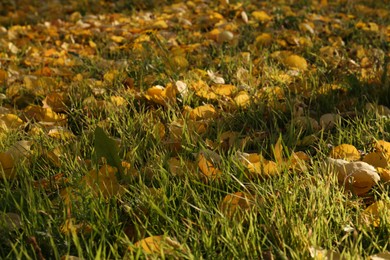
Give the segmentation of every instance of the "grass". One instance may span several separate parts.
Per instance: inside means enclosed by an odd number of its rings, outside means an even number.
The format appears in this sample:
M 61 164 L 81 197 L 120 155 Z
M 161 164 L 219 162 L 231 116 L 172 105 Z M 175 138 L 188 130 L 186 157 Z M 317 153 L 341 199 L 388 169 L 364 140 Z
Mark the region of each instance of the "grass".
M 328 34 L 320 31 L 311 38 L 313 45 L 284 46 L 275 40 L 271 46 L 259 46 L 254 40 L 262 31 L 290 33 L 298 30 L 307 13 L 318 13 L 327 17 L 339 13 L 358 12 L 357 2 L 353 7 L 334 4 L 323 10 L 316 9 L 315 5 L 300 0 L 301 9 L 292 8 L 298 15 L 294 17 L 286 15 L 282 5 L 265 2 L 263 7 L 245 0 L 242 7 L 249 13 L 262 8 L 276 17 L 272 24 L 243 24 L 237 17 L 236 10 L 213 5 L 206 8 L 215 8 L 241 26 L 241 33 L 237 44 L 227 42 L 218 44 L 207 36 L 213 28 L 186 29 L 174 27 L 178 42 L 186 45 L 202 43 L 184 54 L 190 66 L 179 67 L 169 43 L 158 30 L 142 33 L 148 40 L 136 46 L 128 37 L 122 49 L 111 39 L 112 31 L 102 31 L 88 36 L 89 31 L 80 29 L 78 36 L 67 24 L 56 40 L 49 39 L 46 46 L 59 49 L 63 41 L 71 44 L 70 36 L 80 46 L 72 45 L 65 56 L 75 64 L 66 66 L 55 64 L 57 57 L 42 64 L 29 63 L 31 49 L 26 48 L 14 56 L 0 44 L 0 54 L 5 53 L 9 58 L 0 69 L 18 72 L 21 76 L 14 82 L 0 79 L 6 97 L 1 104 L 24 120 L 24 127 L 1 132 L 0 151 L 7 151 L 19 139 L 32 142 L 31 153 L 25 162 L 15 165 L 16 178 L 2 178 L 0 184 L 0 259 L 58 259 L 72 255 L 84 259 L 162 258 L 175 259 L 313 259 L 309 250 L 324 249 L 335 258 L 340 254 L 343 259 L 365 258 L 389 250 L 390 224 L 387 210 L 380 214 L 381 222 L 376 227 L 361 220 L 363 211 L 374 201 L 389 201 L 389 184 L 381 182 L 362 198 L 340 188 L 336 175 L 324 164 L 331 148 L 343 143 L 355 145 L 363 154 L 371 152 L 373 140 L 390 140 L 390 118 L 365 109 L 366 103 L 371 102 L 389 106 L 388 63 L 388 41 L 369 36 L 354 25 L 360 20 L 385 25 L 389 18 L 372 15 L 382 6 L 376 4 L 359 18 L 346 22 L 349 28 L 342 28 L 340 33 L 350 49 L 337 47 L 346 59 L 358 59 L 356 50 L 364 52 L 371 65 L 364 71 L 344 63 L 334 67 L 320 52 L 321 47 L 330 45 Z M 200 79 L 207 81 L 207 77 L 194 69 L 217 71 L 228 83 L 239 87 L 252 97 L 249 106 L 236 108 L 229 105 L 227 96 L 210 101 L 201 97 L 191 88 L 187 97 L 177 97 L 176 101 L 163 106 L 142 96 L 153 85 L 163 85 L 180 80 L 193 85 Z M 65 128 L 73 134 L 71 138 L 56 138 L 48 134 L 49 127 L 26 115 L 25 105 L 33 103 L 42 107 L 42 101 L 48 93 L 36 95 L 34 88 L 26 90 L 23 77 L 45 67 L 56 68 L 50 76 L 58 83 L 58 90 L 65 93 L 69 99 L 63 114 L 67 116 Z M 84 179 L 105 163 L 95 160 L 94 131 L 97 125 L 102 127 L 109 137 L 117 141 L 119 157 L 132 167 L 126 171 L 126 178 L 119 181 L 124 191 L 106 196 L 102 187 L 85 188 Z M 271 178 L 249 177 L 247 168 L 238 159 L 238 152 L 258 153 L 275 162 L 275 145 L 281 136 L 284 158 L 288 157 L 295 151 L 304 151 L 310 157 L 306 170 L 300 171 L 280 166 L 279 174 Z M 310 65 L 310 69 L 295 76 L 279 61 L 271 57 L 273 52 L 287 49 L 304 57 Z M 194 123 L 184 111 L 186 106 L 194 107 L 211 103 L 219 112 L 213 120 L 204 120 L 206 131 L 194 130 Z M 218 179 L 206 179 L 197 165 L 197 153 L 211 149 L 221 157 L 215 165 L 222 173 Z M 332 129 L 317 129 L 309 124 L 299 125 L 293 122 L 300 107 L 303 117 L 318 119 L 325 113 L 336 113 L 341 116 Z M 148 254 L 135 245 L 137 241 L 157 235 L 167 236 L 181 245 L 170 244 L 156 254 Z M 237 192 L 243 192 L 250 197 L 231 214 L 221 207 L 224 197 Z M 67 10 L 88 14 L 88 0 L 69 9 L 69 0 L 61 6 Z M 146 5 L 133 8 L 148 8 L 158 17 L 164 8 L 147 1 Z M 174 137 L 174 128 L 182 119 L 184 123 L 179 144 Z M 170 160 L 173 156 L 182 162 L 177 173 L 171 169 Z M 146 15 L 146 11 L 128 10 L 121 16 Z M 239 138 L 230 140 L 222 136 L 228 131 L 236 131 Z M 22 86 L 16 97 L 11 95 L 9 89 L 16 86 L 16 81 Z M 0 20 L 9 28 L 19 20 L 6 20 L 4 15 Z M 249 73 L 248 79 L 242 79 L 236 74 L 241 68 Z M 116 106 L 111 97 L 123 97 L 124 104 Z M 44 50 L 42 43 L 33 41 L 30 47 Z M 324 91 L 325 84 L 334 84 L 338 89 Z M 262 99 L 253 98 L 268 90 L 272 92 Z M 102 18 L 99 22 L 110 28 L 112 23 Z M 271 91 L 279 88 L 284 91 L 281 97 Z M 13 227 L 5 213 L 13 213 Z M 90 50 L 90 39 L 96 44 L 96 51 Z M 37 181 L 48 181 L 45 187 L 37 186 Z M 39 24 L 39 20 L 29 17 L 26 21 Z M 112 10 L 126 4 L 121 2 L 116 6 L 111 3 Z M 250 52 L 249 61 L 245 60 L 243 52 Z M 127 28 L 114 28 L 125 35 Z M 158 123 L 164 128 L 165 134 L 160 133 Z M 37 35 L 48 33 L 37 29 Z M 99 12 L 98 5 L 91 11 Z

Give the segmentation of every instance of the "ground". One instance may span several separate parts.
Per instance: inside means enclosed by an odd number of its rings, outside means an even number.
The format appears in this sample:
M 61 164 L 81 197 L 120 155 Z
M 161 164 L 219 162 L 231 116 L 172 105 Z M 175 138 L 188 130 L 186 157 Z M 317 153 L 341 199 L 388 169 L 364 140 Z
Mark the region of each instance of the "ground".
M 0 259 L 76 259 L 170 258 L 199 259 L 246 258 L 283 259 L 347 259 L 389 257 L 390 203 L 389 195 L 390 167 L 390 49 L 390 13 L 388 1 L 282 1 L 205 1 L 103 1 L 91 0 L 25 1 L 7 0 L 0 3 L 0 212 Z

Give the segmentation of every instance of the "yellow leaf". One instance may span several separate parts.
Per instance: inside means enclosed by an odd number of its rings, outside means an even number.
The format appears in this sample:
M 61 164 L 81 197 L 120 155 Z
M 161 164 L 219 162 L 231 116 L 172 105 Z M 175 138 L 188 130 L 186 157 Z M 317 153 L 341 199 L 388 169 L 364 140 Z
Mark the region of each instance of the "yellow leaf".
M 374 227 L 380 227 L 381 217 L 382 216 L 386 218 L 390 221 L 390 205 L 387 203 L 383 201 L 380 200 L 376 202 L 367 207 L 363 212 L 361 216 L 363 221 L 369 225 L 373 226 Z
M 63 112 L 65 111 L 67 107 L 67 103 L 69 102 L 67 94 L 63 92 L 53 92 L 46 95 L 46 98 L 41 102 L 44 104 L 43 108 L 45 108 L 49 107 L 55 112 Z
M 375 151 L 370 153 L 369 153 L 364 156 L 363 161 L 375 167 L 387 168 L 390 164 L 390 157 L 385 156 L 385 154 L 379 151 Z
M 227 218 L 232 219 L 235 217 L 241 218 L 242 217 L 244 212 L 251 209 L 254 205 L 253 196 L 249 194 L 242 192 L 234 192 L 236 193 L 226 195 L 222 201 L 220 202 L 219 207 L 220 210 Z
M 153 23 L 152 27 L 156 29 L 166 29 L 168 28 L 168 24 L 163 20 L 158 20 L 160 21 L 155 21 L 157 22 Z
M 103 78 L 105 82 L 112 83 L 115 79 L 119 73 L 119 71 L 114 69 L 114 70 L 107 71 L 104 75 Z
M 0 84 L 3 84 L 5 81 L 6 83 L 6 81 L 8 77 L 8 73 L 4 70 L 0 69 Z
M 163 139 L 166 133 L 165 131 L 165 127 L 163 123 L 159 122 L 155 123 L 157 124 L 154 124 L 153 128 L 153 132 L 152 132 L 155 139 L 159 140 Z
M 335 159 L 343 159 L 349 161 L 355 161 L 360 159 L 360 154 L 356 147 L 352 145 L 348 144 L 342 144 L 333 148 L 330 153 L 329 156 Z
M 87 224 L 83 223 L 74 223 L 77 221 L 73 218 L 68 218 L 70 219 L 66 219 L 64 224 L 62 225 L 60 229 L 61 233 L 65 234 L 66 235 L 75 235 L 78 233 L 89 234 L 92 230 L 91 226 Z
M 268 33 L 264 33 L 260 34 L 260 35 L 256 37 L 255 42 L 258 45 L 263 46 L 267 46 L 271 45 L 271 44 L 273 40 L 273 39 L 272 35 Z
M 18 117 L 17 115 L 13 114 L 5 114 L 0 117 L 0 121 L 4 123 L 2 125 L 6 127 L 6 129 L 16 129 L 24 125 L 24 124 L 23 120 Z
M 283 156 L 283 151 L 282 140 L 281 136 L 280 136 L 277 141 L 275 145 L 273 150 L 275 161 L 278 163 L 282 163 L 284 161 Z
M 8 179 L 12 179 L 16 177 L 16 170 L 13 168 L 15 167 L 14 160 L 11 155 L 5 152 L 0 152 L 0 176 L 3 178 Z
M 177 68 L 187 68 L 189 65 L 189 63 L 185 56 L 181 55 L 177 55 L 179 56 L 175 56 L 172 58 L 172 62 L 176 69 Z
M 310 158 L 305 152 L 299 151 L 297 152 L 295 152 L 291 155 L 289 164 L 290 168 L 291 168 L 299 172 L 301 172 L 307 170 L 307 167 L 306 162 L 310 160 Z
M 378 173 L 380 176 L 381 181 L 386 182 L 390 182 L 390 169 L 386 169 L 379 167 L 377 169 Z
M 261 11 L 255 11 L 250 14 L 258 21 L 261 22 L 267 22 L 271 20 L 273 18 L 266 13 L 267 12 Z
M 55 113 L 51 108 L 42 108 L 44 109 L 40 110 L 41 121 L 47 122 L 51 122 L 66 123 L 66 115 L 64 114 Z M 38 109 L 37 111 L 39 111 Z
M 177 88 L 172 83 L 168 83 L 166 87 L 160 86 L 161 85 L 154 86 L 150 88 L 146 91 L 145 98 L 163 106 L 168 106 L 168 104 L 173 103 L 176 101 Z
M 194 120 L 207 119 L 211 119 L 216 118 L 218 114 L 217 113 L 213 105 L 207 104 L 205 105 L 199 106 L 195 108 L 190 111 L 189 118 Z
M 222 96 L 231 96 L 237 89 L 237 87 L 233 85 L 225 84 L 220 84 L 216 85 L 213 85 L 211 89 L 215 93 Z
M 307 70 L 308 65 L 306 60 L 302 57 L 294 54 L 287 57 L 283 60 L 283 64 L 288 67 L 293 69 L 306 70 Z
M 184 176 L 195 172 L 196 167 L 194 163 L 192 161 L 181 159 L 177 157 L 172 157 L 167 161 L 169 169 L 170 172 L 175 176 Z
M 378 140 L 375 144 L 375 149 L 380 152 L 382 152 L 386 154 L 390 154 L 390 142 L 389 142 L 382 140 Z
M 241 91 L 234 97 L 234 101 L 237 106 L 242 107 L 247 107 L 250 103 L 250 98 L 249 94 L 245 91 Z
M 197 159 L 199 169 L 200 169 L 203 174 L 205 178 L 203 178 L 206 183 L 209 179 L 214 180 L 218 178 L 219 178 L 222 173 L 218 168 L 216 168 L 214 164 L 212 158 L 214 156 L 207 156 L 210 155 L 206 152 L 199 152 Z
M 88 187 L 91 188 L 94 194 L 97 195 L 101 192 L 101 193 L 105 198 L 109 198 L 116 195 L 120 195 L 123 191 L 123 189 L 120 185 L 116 177 L 117 168 L 107 165 L 103 165 L 98 172 L 93 168 L 88 174 L 83 177 L 83 180 Z
M 111 102 L 114 106 L 119 107 L 125 107 L 128 103 L 123 97 L 119 96 L 111 96 L 110 99 Z
M 169 237 L 165 236 L 152 236 L 143 239 L 135 243 L 134 246 L 136 248 L 141 248 L 144 253 L 149 254 L 161 254 L 167 255 L 171 254 L 175 251 L 177 250 L 184 251 L 184 248 L 175 240 Z M 128 250 L 133 253 L 133 248 L 129 246 Z
M 48 133 L 48 137 L 49 136 L 56 139 L 60 140 L 67 141 L 73 138 L 75 138 L 75 135 L 69 130 L 62 127 L 55 127 L 51 129 L 50 129 Z
M 117 43 L 121 43 L 126 39 L 122 36 L 118 36 L 115 35 L 111 36 L 111 40 Z M 96 43 L 95 46 L 93 47 L 96 47 Z

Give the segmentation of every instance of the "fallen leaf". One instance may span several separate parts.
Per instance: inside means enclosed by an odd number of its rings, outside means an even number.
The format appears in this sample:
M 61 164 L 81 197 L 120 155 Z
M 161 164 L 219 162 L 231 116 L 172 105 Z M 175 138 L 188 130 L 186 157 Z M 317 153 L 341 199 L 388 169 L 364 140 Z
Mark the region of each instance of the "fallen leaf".
M 387 168 L 390 164 L 390 155 L 389 157 L 385 156 L 383 152 L 378 151 L 374 151 L 374 152 L 369 153 L 364 156 L 363 161 L 375 167 Z
M 133 247 L 130 246 L 128 249 L 130 252 L 134 252 L 134 249 L 140 248 L 145 254 L 156 254 L 161 255 L 159 254 L 168 255 L 172 254 L 176 251 L 183 251 L 183 246 L 177 241 L 167 236 L 161 236 L 163 235 L 159 236 L 153 236 L 145 238 L 135 243 Z
M 88 187 L 92 190 L 93 194 L 98 195 L 101 193 L 105 198 L 110 198 L 117 195 L 121 195 L 123 192 L 123 188 L 120 186 L 116 176 L 117 169 L 108 165 L 104 165 L 97 171 L 96 169 L 92 169 L 88 174 L 83 177 L 83 180 Z
M 16 177 L 16 173 L 14 159 L 13 161 L 12 155 L 9 154 L 5 152 L 0 152 L 0 165 L 2 173 L 0 172 L 2 178 L 9 179 L 7 180 L 13 179 Z
M 217 168 L 215 164 L 219 164 L 220 160 L 221 160 L 219 156 L 215 153 L 211 151 L 207 150 L 198 153 L 197 160 L 198 166 L 204 178 L 203 178 L 206 183 L 209 180 L 215 180 L 219 178 L 222 174 L 222 171 Z
M 255 20 L 256 19 L 258 21 L 263 23 L 268 22 L 272 19 L 272 17 L 268 15 L 265 11 L 255 11 L 251 13 L 251 14 Z
M 251 209 L 254 205 L 254 200 L 253 196 L 247 193 L 241 192 L 234 192 L 236 193 L 226 195 L 222 201 L 220 202 L 219 207 L 220 211 L 229 219 L 233 219 L 233 217 L 238 217 L 236 218 L 240 219 L 243 217 L 245 211 L 247 211 Z
M 289 68 L 294 69 L 298 69 L 303 71 L 307 70 L 308 66 L 307 62 L 303 57 L 296 55 L 291 55 L 283 59 L 283 64 Z
M 213 105 L 207 104 L 205 105 L 199 106 L 195 108 L 190 111 L 189 118 L 195 120 L 208 119 L 212 119 L 217 117 L 217 113 Z
M 342 117 L 338 114 L 329 113 L 325 114 L 324 114 L 321 116 L 319 121 L 322 128 L 322 129 L 327 130 L 334 128 L 336 124 L 340 119 Z
M 329 155 L 329 157 L 336 159 L 343 159 L 349 161 L 355 161 L 360 159 L 360 154 L 356 147 L 352 145 L 348 144 L 342 144 L 337 146 L 332 149 Z
M 390 205 L 384 201 L 380 200 L 376 202 L 367 207 L 362 213 L 361 216 L 361 220 L 365 223 L 374 227 L 379 227 L 381 222 L 381 216 L 382 216 L 388 220 L 386 221 L 390 221 Z
M 337 173 L 337 177 L 340 184 L 344 186 L 346 190 L 351 190 L 355 195 L 361 196 L 365 194 L 370 191 L 373 186 L 378 183 L 380 179 L 379 175 L 374 167 L 364 162 L 359 161 L 355 162 L 349 162 L 345 160 L 341 159 L 335 159 L 328 157 L 328 161 L 332 168 Z

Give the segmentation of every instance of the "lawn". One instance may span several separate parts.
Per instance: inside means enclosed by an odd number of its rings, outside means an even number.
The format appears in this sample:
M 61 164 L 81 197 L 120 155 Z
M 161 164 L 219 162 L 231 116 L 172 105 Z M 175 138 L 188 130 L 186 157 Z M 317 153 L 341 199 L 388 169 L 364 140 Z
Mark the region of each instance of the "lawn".
M 0 7 L 0 259 L 328 259 L 390 259 L 390 1 L 305 0 L 277 1 L 212 1 L 54 0 L 46 1 L 4 0 Z

